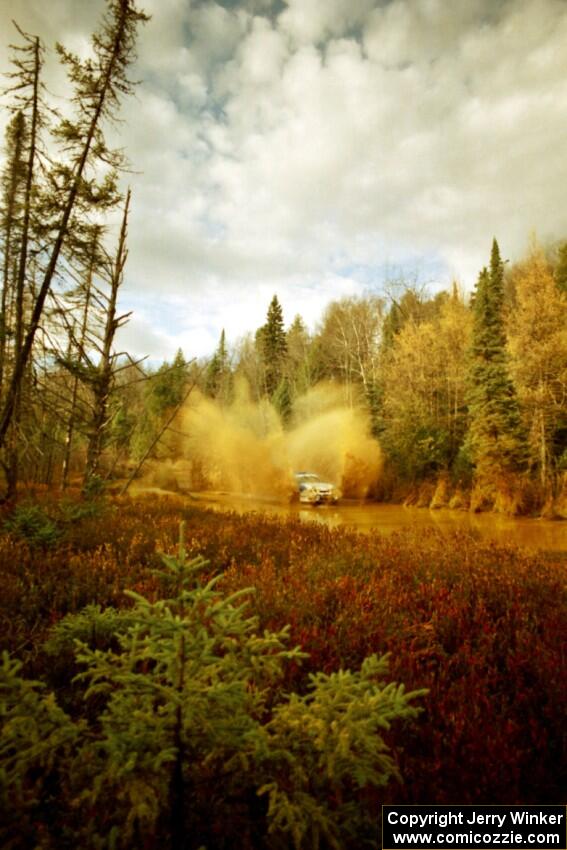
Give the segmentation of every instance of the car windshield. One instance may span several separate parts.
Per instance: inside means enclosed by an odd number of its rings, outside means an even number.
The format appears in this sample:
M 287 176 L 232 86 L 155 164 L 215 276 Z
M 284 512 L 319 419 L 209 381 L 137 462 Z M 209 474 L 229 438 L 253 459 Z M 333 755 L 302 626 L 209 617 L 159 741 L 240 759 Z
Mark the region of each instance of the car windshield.
M 311 473 L 296 473 L 296 478 L 301 481 L 313 482 L 317 482 L 321 480 L 317 474 Z

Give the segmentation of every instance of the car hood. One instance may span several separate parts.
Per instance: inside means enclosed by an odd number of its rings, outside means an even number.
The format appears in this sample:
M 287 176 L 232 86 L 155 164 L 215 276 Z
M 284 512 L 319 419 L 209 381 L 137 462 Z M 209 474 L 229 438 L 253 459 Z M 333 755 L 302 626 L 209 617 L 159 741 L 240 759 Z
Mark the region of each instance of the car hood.
M 318 490 L 324 490 L 335 489 L 335 485 L 329 482 L 319 481 L 307 481 L 303 482 L 300 482 L 300 486 L 312 488 Z

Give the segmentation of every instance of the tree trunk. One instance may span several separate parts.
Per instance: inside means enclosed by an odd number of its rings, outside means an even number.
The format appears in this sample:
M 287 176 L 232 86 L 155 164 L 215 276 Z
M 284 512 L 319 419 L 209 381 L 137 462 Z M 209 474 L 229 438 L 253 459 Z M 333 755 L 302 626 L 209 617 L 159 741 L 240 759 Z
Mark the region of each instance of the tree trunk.
M 67 485 L 70 461 L 75 424 L 77 402 L 79 383 L 79 377 L 75 374 L 73 378 L 71 404 L 71 408 L 65 436 L 64 453 L 62 468 L 62 476 L 61 485 L 62 491 L 66 489 Z M 86 343 L 86 334 L 87 330 L 91 296 L 91 290 L 98 245 L 98 232 L 95 230 L 91 247 L 85 290 L 85 298 L 80 335 L 79 346 L 83 351 Z
M 40 49 L 39 38 L 35 37 L 33 49 L 33 75 L 31 111 L 31 125 L 28 156 L 26 166 L 26 180 L 24 196 L 24 213 L 16 279 L 14 345 L 14 374 L 22 373 L 14 393 L 8 463 L 10 471 L 6 496 L 9 501 L 15 500 L 16 496 L 19 468 L 19 433 L 21 421 L 22 399 L 22 391 L 26 364 L 19 365 L 22 358 L 25 327 L 24 308 L 24 294 L 27 264 L 31 210 L 31 200 L 36 152 L 38 121 L 38 102 L 40 63 Z
M 188 843 L 185 832 L 184 800 L 185 796 L 185 790 L 183 772 L 184 752 L 182 698 L 184 687 L 185 659 L 185 636 L 181 633 L 178 654 L 179 673 L 177 686 L 178 700 L 176 708 L 176 713 L 174 735 L 174 743 L 176 754 L 170 781 L 170 820 L 171 850 L 185 850 Z
M 5 196 L 5 210 L 3 280 L 2 295 L 0 309 L 0 398 L 2 393 L 5 371 L 5 361 L 7 350 L 7 334 L 8 328 L 7 315 L 11 285 L 11 264 L 13 248 L 13 231 L 16 215 L 16 205 L 19 183 L 19 167 L 22 152 L 25 121 L 23 113 L 19 112 L 14 120 L 14 127 L 13 148 L 11 156 L 9 183 Z
M 104 435 L 107 423 L 107 408 L 113 380 L 112 365 L 112 348 L 115 334 L 119 324 L 116 318 L 116 308 L 118 291 L 123 279 L 123 273 L 127 255 L 126 243 L 129 209 L 131 193 L 128 189 L 125 205 L 116 257 L 112 267 L 110 283 L 111 287 L 107 311 L 101 358 L 94 384 L 93 416 L 91 426 L 91 432 L 87 452 L 87 460 L 85 473 L 84 486 L 98 474 L 99 463 L 103 447 Z

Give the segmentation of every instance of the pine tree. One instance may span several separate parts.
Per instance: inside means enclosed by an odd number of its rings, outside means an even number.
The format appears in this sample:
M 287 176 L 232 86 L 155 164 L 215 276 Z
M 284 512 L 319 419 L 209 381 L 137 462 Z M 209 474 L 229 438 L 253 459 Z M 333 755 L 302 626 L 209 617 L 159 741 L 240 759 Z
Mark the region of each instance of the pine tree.
M 312 347 L 310 335 L 301 316 L 297 313 L 286 334 L 287 354 L 287 367 L 286 372 L 288 379 L 292 399 L 306 392 L 314 382 L 312 363 Z
M 469 445 L 478 478 L 488 478 L 502 473 L 522 470 L 525 464 L 525 441 L 515 389 L 508 373 L 503 315 L 503 265 L 495 238 L 492 247 L 490 270 L 484 268 L 479 276 L 474 299 L 472 359 L 470 375 L 469 411 L 471 419 L 469 433 Z
M 286 334 L 284 328 L 283 311 L 276 295 L 274 295 L 268 310 L 266 324 L 259 329 L 256 335 L 256 341 L 263 359 L 265 374 L 265 392 L 271 398 L 279 384 L 283 374 L 287 350 Z
M 61 790 L 65 783 L 65 771 L 68 767 L 80 729 L 55 701 L 53 694 L 47 693 L 43 683 L 21 677 L 23 663 L 12 659 L 5 651 L 0 659 L 0 715 L 2 719 L 2 733 L 0 740 L 0 846 L 7 848 L 38 847 L 40 842 L 38 825 L 46 799 L 54 799 L 48 788 Z M 52 808 L 52 818 L 58 808 L 56 803 Z M 54 847 L 50 840 L 45 847 Z
M 165 362 L 153 375 L 148 376 L 143 395 L 143 407 L 144 415 L 139 418 L 131 436 L 130 449 L 133 459 L 138 462 L 140 468 L 148 457 L 153 456 L 158 449 L 168 455 L 174 454 L 175 446 L 170 445 L 172 438 L 169 429 L 188 396 L 188 386 L 190 393 L 196 382 L 189 380 L 187 369 L 189 365 L 184 358 L 183 352 L 179 348 L 172 363 Z
M 228 393 L 230 380 L 230 371 L 228 359 L 228 352 L 226 346 L 225 330 L 223 329 L 220 337 L 219 344 L 207 368 L 205 379 L 205 390 L 207 394 L 214 398 L 216 398 L 222 395 L 225 401 Z
M 148 383 L 146 405 L 151 414 L 158 418 L 162 417 L 178 406 L 184 395 L 187 382 L 187 363 L 181 349 L 178 350 L 172 364 L 165 363 L 157 372 L 155 378 Z
M 383 354 L 391 350 L 394 344 L 395 338 L 403 326 L 403 320 L 400 308 L 396 302 L 392 302 L 390 308 L 384 318 L 382 329 L 382 333 L 381 350 Z
M 111 847 L 117 850 L 159 846 L 167 849 L 232 847 L 237 834 L 242 848 L 374 846 L 376 837 L 375 794 L 400 772 L 383 734 L 393 723 L 410 720 L 420 713 L 413 703 L 426 691 L 406 692 L 404 686 L 386 680 L 388 657 L 368 656 L 359 669 L 311 674 L 301 695 L 283 691 L 287 667 L 305 657 L 299 647 L 289 648 L 289 626 L 276 632 L 260 629 L 259 618 L 245 612 L 251 587 L 226 595 L 203 557 L 187 560 L 182 523 L 178 556 L 162 556 L 164 568 L 155 572 L 160 592 L 156 601 L 128 591 L 133 604 L 126 612 L 92 606 L 57 623 L 44 649 L 65 664 L 64 680 L 74 673 L 71 715 L 42 686 L 21 677 L 21 665 L 5 656 L 0 665 L 0 710 L 4 725 L 0 748 L 0 797 L 9 816 L 9 830 L 18 822 L 25 830 L 25 842 L 7 843 L 11 847 Z M 10 838 L 0 823 L 0 840 Z
M 291 419 L 293 406 L 289 382 L 287 377 L 283 377 L 275 391 L 272 398 L 273 404 L 280 416 L 283 423 L 288 424 Z

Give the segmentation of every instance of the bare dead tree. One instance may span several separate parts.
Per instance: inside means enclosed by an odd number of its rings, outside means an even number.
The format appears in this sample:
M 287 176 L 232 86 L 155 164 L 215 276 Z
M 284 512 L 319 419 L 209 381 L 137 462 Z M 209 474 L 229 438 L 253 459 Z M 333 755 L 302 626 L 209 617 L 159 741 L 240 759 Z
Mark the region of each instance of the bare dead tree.
M 100 227 L 93 228 L 91 243 L 88 253 L 87 265 L 84 283 L 82 290 L 83 306 L 78 340 L 75 340 L 74 332 L 70 333 L 69 338 L 70 349 L 74 346 L 77 348 L 79 356 L 87 349 L 87 334 L 92 297 L 93 277 L 99 254 Z M 79 374 L 74 373 L 72 380 L 70 410 L 66 429 L 64 453 L 62 467 L 61 489 L 65 490 L 67 485 L 72 446 L 77 417 L 77 407 L 80 382 Z M 71 350 L 68 356 L 71 360 Z
M 126 198 L 116 255 L 109 265 L 109 282 L 110 286 L 102 341 L 100 361 L 91 378 L 93 394 L 93 415 L 91 420 L 85 474 L 85 487 L 98 473 L 99 464 L 104 442 L 105 433 L 108 423 L 108 403 L 114 380 L 113 367 L 116 355 L 113 354 L 113 345 L 116 331 L 128 318 L 130 313 L 117 317 L 117 298 L 119 289 L 123 281 L 124 271 L 128 253 L 126 244 L 131 193 L 129 189 Z

